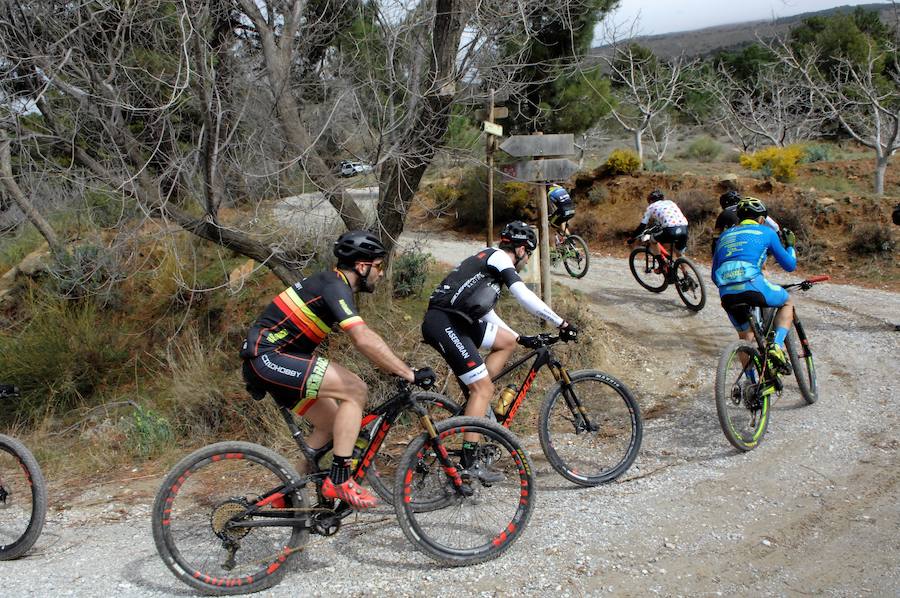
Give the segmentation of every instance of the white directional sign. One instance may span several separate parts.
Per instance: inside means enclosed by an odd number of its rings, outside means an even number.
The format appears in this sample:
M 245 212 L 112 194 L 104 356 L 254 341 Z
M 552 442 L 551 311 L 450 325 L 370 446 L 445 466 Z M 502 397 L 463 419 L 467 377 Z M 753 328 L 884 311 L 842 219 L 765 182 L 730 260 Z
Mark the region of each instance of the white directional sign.
M 566 180 L 579 169 L 578 164 L 568 159 L 561 158 L 559 159 L 548 159 L 517 162 L 515 166 L 515 177 L 520 180 L 533 182 L 552 181 L 559 181 Z
M 566 156 L 575 154 L 574 138 L 573 134 L 552 134 L 550 135 L 514 135 L 505 140 L 500 146 L 501 150 L 514 157 L 551 156 Z
M 483 130 L 488 134 L 493 135 L 498 137 L 503 135 L 503 129 L 501 125 L 491 122 L 483 121 Z

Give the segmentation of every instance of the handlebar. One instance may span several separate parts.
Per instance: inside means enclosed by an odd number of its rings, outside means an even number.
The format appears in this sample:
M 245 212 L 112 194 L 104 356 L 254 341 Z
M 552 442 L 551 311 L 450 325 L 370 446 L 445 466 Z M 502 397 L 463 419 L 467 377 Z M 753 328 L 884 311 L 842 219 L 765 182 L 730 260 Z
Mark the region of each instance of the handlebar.
M 630 237 L 625 240 L 625 244 L 629 244 L 633 243 L 637 241 L 645 242 L 645 243 L 650 241 L 654 235 L 659 234 L 662 230 L 662 226 L 657 224 L 649 227 L 644 230 L 639 236 L 634 237 Z
M 814 275 L 800 282 L 780 286 L 785 289 L 799 288 L 799 289 L 804 291 L 810 289 L 813 285 L 830 280 L 830 275 Z
M 533 344 L 518 343 L 527 348 L 535 349 L 541 347 L 549 346 L 561 342 L 566 342 L 561 339 L 560 334 L 541 333 L 531 336 L 527 336 L 520 337 L 538 341 Z

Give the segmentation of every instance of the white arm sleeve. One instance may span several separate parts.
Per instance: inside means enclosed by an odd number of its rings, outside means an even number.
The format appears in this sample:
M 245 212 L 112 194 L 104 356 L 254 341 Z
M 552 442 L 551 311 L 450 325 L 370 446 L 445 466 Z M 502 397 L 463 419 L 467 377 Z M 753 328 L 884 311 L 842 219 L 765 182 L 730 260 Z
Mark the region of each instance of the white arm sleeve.
M 486 322 L 492 323 L 499 327 L 507 330 L 513 334 L 518 339 L 519 334 L 506 324 L 493 309 L 483 316 L 480 319 Z
M 522 306 L 530 313 L 543 319 L 551 322 L 558 327 L 565 321 L 558 315 L 527 287 L 524 282 L 519 281 L 509 287 L 511 293 Z

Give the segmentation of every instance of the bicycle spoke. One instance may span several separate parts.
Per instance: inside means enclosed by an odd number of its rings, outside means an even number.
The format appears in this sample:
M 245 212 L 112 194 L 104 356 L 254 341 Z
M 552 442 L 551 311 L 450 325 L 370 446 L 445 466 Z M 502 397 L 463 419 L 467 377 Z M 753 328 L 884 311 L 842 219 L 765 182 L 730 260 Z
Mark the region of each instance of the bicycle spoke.
M 773 384 L 767 381 L 765 370 L 755 348 L 739 342 L 731 345 L 721 359 L 717 373 L 716 392 L 717 411 L 724 433 L 733 446 L 744 451 L 751 450 L 757 446 L 765 431 L 768 420 L 769 397 L 773 391 Z

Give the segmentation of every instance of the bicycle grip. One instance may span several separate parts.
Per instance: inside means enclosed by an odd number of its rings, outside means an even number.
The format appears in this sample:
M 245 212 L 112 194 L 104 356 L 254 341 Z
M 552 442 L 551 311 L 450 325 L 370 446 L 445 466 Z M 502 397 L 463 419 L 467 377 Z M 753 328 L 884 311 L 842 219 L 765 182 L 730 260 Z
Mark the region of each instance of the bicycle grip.
M 830 275 L 817 275 L 808 278 L 805 282 L 812 283 L 817 283 L 826 281 L 830 280 Z

